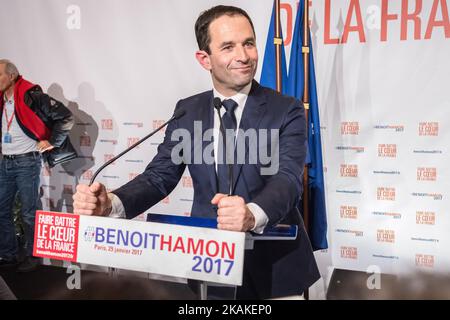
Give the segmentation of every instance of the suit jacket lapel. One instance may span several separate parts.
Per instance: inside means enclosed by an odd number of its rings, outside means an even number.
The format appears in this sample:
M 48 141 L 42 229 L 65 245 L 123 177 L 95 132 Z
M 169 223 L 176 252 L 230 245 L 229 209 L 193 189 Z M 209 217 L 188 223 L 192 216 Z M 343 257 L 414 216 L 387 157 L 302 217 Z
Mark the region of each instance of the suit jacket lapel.
M 260 122 L 266 111 L 267 107 L 266 102 L 266 98 L 262 88 L 256 81 L 253 81 L 251 90 L 247 99 L 242 117 L 240 123 L 239 129 L 244 132 L 249 129 L 253 129 L 258 130 Z M 239 179 L 242 168 L 242 163 L 237 163 L 234 166 L 233 174 L 234 180 L 232 191 L 234 192 L 237 183 Z M 238 134 L 237 139 L 237 146 L 245 142 L 245 157 L 242 159 L 248 159 L 248 141 L 241 141 L 244 139 L 244 135 Z

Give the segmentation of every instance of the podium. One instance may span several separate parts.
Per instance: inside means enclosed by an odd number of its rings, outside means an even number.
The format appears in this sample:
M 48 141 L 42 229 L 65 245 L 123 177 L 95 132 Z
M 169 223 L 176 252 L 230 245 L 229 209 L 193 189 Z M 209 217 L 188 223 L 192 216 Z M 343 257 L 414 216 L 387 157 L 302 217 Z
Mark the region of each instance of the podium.
M 244 250 L 252 250 L 255 241 L 279 241 L 296 239 L 298 226 L 279 226 L 268 228 L 262 235 L 256 234 L 218 230 L 215 219 L 153 214 L 148 214 L 147 222 L 103 217 L 80 216 L 72 214 L 37 211 L 35 227 L 34 256 L 107 267 L 112 271 L 119 269 L 131 270 L 199 281 L 199 299 L 206 299 L 208 283 L 238 286 L 242 285 L 242 278 L 244 258 Z
M 252 250 L 255 241 L 278 241 L 295 240 L 297 236 L 298 226 L 294 225 L 277 225 L 277 226 L 265 228 L 264 232 L 260 234 L 253 233 L 248 231 L 245 236 L 245 250 Z M 185 226 L 191 226 L 205 228 L 217 229 L 217 219 L 191 217 L 167 215 L 155 214 L 147 214 L 147 222 L 153 222 Z M 208 282 L 204 281 L 200 281 L 198 290 L 199 300 L 207 300 Z

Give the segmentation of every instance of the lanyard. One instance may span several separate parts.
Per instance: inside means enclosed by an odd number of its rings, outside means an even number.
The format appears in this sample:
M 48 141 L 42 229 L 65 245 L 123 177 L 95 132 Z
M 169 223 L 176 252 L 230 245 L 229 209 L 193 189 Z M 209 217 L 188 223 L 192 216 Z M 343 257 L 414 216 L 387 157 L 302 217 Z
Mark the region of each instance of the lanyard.
M 8 121 L 7 109 L 5 105 L 4 107 L 4 112 L 7 124 L 7 132 L 9 133 L 10 128 L 14 117 L 15 116 L 15 112 L 14 110 L 11 117 Z

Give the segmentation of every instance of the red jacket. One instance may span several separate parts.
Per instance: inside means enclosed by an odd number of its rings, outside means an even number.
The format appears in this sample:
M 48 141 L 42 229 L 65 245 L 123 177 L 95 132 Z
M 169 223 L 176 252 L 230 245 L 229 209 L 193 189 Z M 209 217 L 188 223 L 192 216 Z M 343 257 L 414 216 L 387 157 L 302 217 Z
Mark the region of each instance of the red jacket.
M 43 93 L 40 86 L 33 84 L 20 76 L 16 82 L 14 90 L 15 112 L 16 118 L 19 125 L 26 135 L 37 141 L 48 140 L 53 146 L 58 147 L 63 143 L 73 125 L 73 118 L 71 112 L 60 102 Z M 4 105 L 3 92 L 0 91 L 0 120 L 3 115 L 3 107 Z M 1 120 L 0 122 L 0 130 L 1 128 Z

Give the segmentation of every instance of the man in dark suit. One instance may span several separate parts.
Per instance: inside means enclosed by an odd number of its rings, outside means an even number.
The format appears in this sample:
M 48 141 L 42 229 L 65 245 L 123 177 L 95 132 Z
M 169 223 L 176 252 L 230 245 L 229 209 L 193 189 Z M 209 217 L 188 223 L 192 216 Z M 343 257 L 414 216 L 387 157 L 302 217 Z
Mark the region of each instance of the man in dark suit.
M 237 291 L 237 299 L 262 299 L 300 295 L 320 277 L 307 234 L 297 208 L 302 192 L 302 175 L 306 151 L 306 130 L 304 110 L 301 102 L 291 97 L 281 95 L 270 89 L 262 87 L 253 79 L 256 72 L 258 59 L 254 27 L 246 12 L 236 7 L 216 6 L 202 13 L 196 23 L 195 28 L 199 49 L 195 55 L 202 67 L 211 73 L 214 89 L 177 102 L 176 110 L 186 110 L 185 115 L 169 124 L 164 141 L 158 148 L 158 153 L 143 173 L 128 183 L 111 193 L 107 193 L 103 185 L 95 183 L 90 187 L 80 184 L 74 197 L 74 212 L 81 214 L 132 218 L 145 211 L 167 196 L 176 186 L 187 165 L 193 180 L 194 198 L 191 216 L 217 218 L 217 229 L 261 233 L 266 227 L 281 223 L 299 225 L 299 232 L 296 241 L 257 241 L 253 250 L 248 250 L 245 255 L 243 284 Z M 277 151 L 272 154 L 269 162 L 253 158 L 264 147 Z M 175 136 L 180 136 L 180 132 L 190 132 L 189 143 L 183 142 L 183 149 Z M 194 141 L 195 136 L 207 136 L 208 129 L 212 129 L 212 142 L 203 140 L 199 143 Z M 238 160 L 230 167 L 225 164 L 224 158 L 230 156 L 228 145 L 232 146 L 231 160 Z M 268 132 L 267 137 L 257 135 L 257 140 L 250 138 L 252 129 L 254 133 Z M 226 139 L 219 139 L 220 125 L 227 130 Z M 216 112 L 214 107 L 219 97 L 221 110 Z M 199 123 L 201 127 L 201 135 L 194 135 Z M 276 139 L 270 139 L 273 132 L 277 133 Z M 198 151 L 202 157 L 198 162 Z

